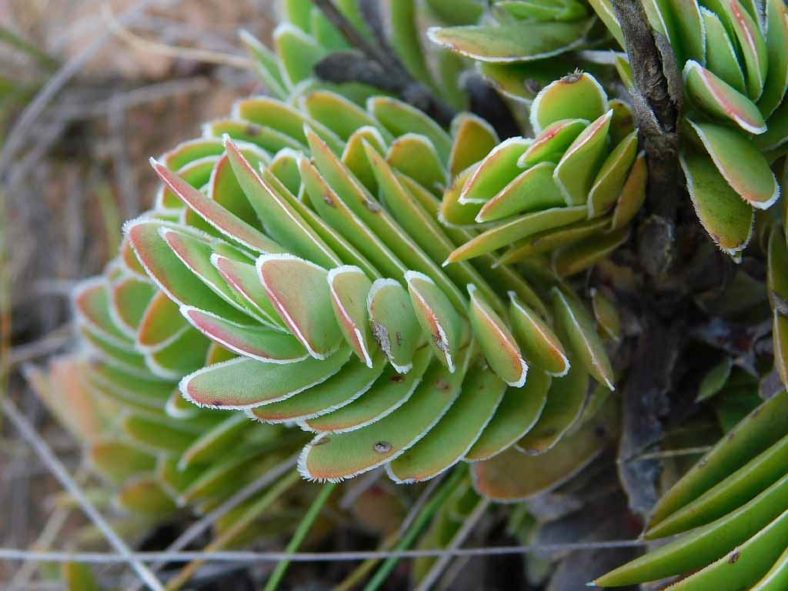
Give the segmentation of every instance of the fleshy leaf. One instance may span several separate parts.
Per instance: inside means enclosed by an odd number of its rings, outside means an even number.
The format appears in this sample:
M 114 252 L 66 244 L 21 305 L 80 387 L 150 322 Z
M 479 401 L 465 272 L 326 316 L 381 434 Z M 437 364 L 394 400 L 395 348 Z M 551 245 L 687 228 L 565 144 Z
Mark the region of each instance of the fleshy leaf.
M 687 180 L 687 187 L 696 213 L 701 223 L 716 244 L 726 253 L 736 255 L 746 247 L 750 240 L 754 219 L 753 210 L 728 184 L 709 157 L 698 152 L 686 151 L 681 154 L 680 162 Z
M 730 120 L 748 133 L 758 134 L 766 131 L 766 124 L 757 106 L 748 98 L 719 78 L 711 71 L 704 68 L 697 61 L 687 61 L 683 73 L 686 91 L 697 106 L 714 116 Z
M 411 369 L 403 376 L 392 366 L 388 367 L 368 393 L 350 404 L 332 412 L 306 421 L 302 424 L 303 428 L 316 432 L 341 432 L 352 431 L 378 421 L 395 411 L 410 398 L 419 384 L 432 358 L 431 349 L 425 343 L 414 355 Z
M 302 344 L 293 336 L 256 324 L 240 324 L 229 321 L 209 312 L 192 307 L 184 306 L 181 310 L 182 315 L 199 331 L 209 338 L 227 348 L 241 355 L 262 361 L 274 363 L 289 363 L 305 359 L 308 355 Z
M 421 339 L 421 330 L 408 293 L 402 285 L 391 279 L 379 279 L 373 283 L 367 298 L 367 308 L 373 335 L 378 344 L 394 367 L 401 373 L 406 373 L 411 370 L 413 357 Z
M 397 482 L 418 482 L 430 479 L 445 471 L 460 460 L 473 445 L 493 416 L 506 390 L 506 384 L 490 372 L 479 370 L 475 372 L 472 367 L 469 376 L 462 385 L 462 390 L 459 397 L 439 423 L 421 440 L 387 466 L 388 473 Z
M 589 192 L 607 153 L 608 132 L 612 116 L 612 109 L 591 123 L 574 141 L 563 155 L 554 172 L 554 178 L 563 191 L 568 205 L 586 203 Z
M 527 213 L 539 210 L 560 206 L 564 204 L 564 197 L 553 178 L 553 172 L 555 167 L 552 163 L 544 162 L 531 167 L 520 174 L 483 205 L 475 220 L 480 223 L 495 221 L 519 213 Z
M 540 91 L 532 105 L 530 113 L 530 122 L 535 133 L 539 134 L 549 126 L 562 120 L 571 119 L 578 119 L 593 121 L 604 115 L 607 109 L 607 96 L 604 90 L 594 77 L 586 73 L 571 74 L 553 82 Z
M 366 304 L 372 283 L 359 268 L 350 266 L 343 266 L 330 270 L 327 276 L 334 313 L 345 340 L 351 347 L 361 361 L 365 363 L 368 367 L 372 367 L 372 354 L 374 350 L 374 345 L 369 326 L 369 317 Z
M 484 62 L 525 62 L 555 56 L 575 48 L 583 42 L 593 20 L 581 20 L 573 22 L 522 22 L 497 26 L 468 26 L 429 29 L 428 34 L 433 42 L 445 46 L 462 55 Z
M 337 481 L 363 473 L 397 458 L 425 436 L 447 412 L 459 395 L 467 368 L 471 347 L 467 347 L 461 354 L 456 371 L 452 373 L 441 364 L 432 364 L 416 391 L 400 408 L 372 425 L 342 434 L 319 435 L 312 443 L 305 447 L 299 459 L 299 470 L 303 476 L 312 480 L 327 481 Z
M 508 388 L 494 415 L 472 448 L 466 453 L 465 460 L 472 462 L 485 460 L 502 452 L 524 436 L 536 425 L 545 407 L 551 379 L 548 375 L 536 369 L 532 369 L 523 388 Z
M 291 255 L 262 255 L 257 262 L 258 275 L 275 309 L 296 338 L 301 342 L 311 356 L 317 359 L 324 359 L 336 350 L 342 340 L 342 335 L 333 311 L 330 290 L 327 278 L 328 272 L 315 264 Z
M 449 299 L 431 279 L 425 275 L 412 271 L 408 271 L 405 276 L 415 315 L 437 356 L 452 373 L 456 370 L 456 360 L 462 340 L 465 328 L 461 317 Z
M 577 359 L 598 382 L 611 390 L 615 390 L 615 379 L 605 347 L 597 333 L 593 320 L 581 302 L 556 287 L 553 291 L 554 314 L 557 322 L 571 347 L 572 351 Z
M 528 371 L 528 366 L 523 358 L 518 345 L 508 328 L 501 319 L 479 295 L 475 286 L 469 284 L 468 289 L 470 297 L 469 317 L 472 331 L 481 350 L 493 372 L 511 387 L 520 388 L 525 384 Z
M 263 404 L 280 401 L 295 395 L 323 382 L 339 371 L 346 363 L 350 355 L 350 349 L 342 349 L 326 359 L 316 359 L 310 358 L 303 361 L 287 364 L 278 364 L 266 363 L 250 359 L 240 358 L 206 367 L 184 378 L 180 385 L 181 392 L 187 399 L 200 406 L 223 409 L 247 409 Z

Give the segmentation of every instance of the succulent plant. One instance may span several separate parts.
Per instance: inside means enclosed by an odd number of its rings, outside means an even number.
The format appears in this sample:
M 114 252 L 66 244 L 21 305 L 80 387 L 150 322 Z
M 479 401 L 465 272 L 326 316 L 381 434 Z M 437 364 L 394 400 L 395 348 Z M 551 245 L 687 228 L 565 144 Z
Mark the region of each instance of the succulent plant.
M 659 2 L 645 0 L 641 8 L 655 34 L 666 40 L 674 67 L 681 70 L 682 81 L 671 81 L 683 88 L 683 103 L 679 130 L 682 142 L 681 163 L 687 182 L 687 189 L 701 224 L 722 250 L 735 257 L 749 244 L 756 210 L 767 209 L 777 201 L 781 189 L 769 165 L 785 152 L 787 114 L 784 98 L 788 77 L 788 27 L 785 20 L 785 4 L 779 0 L 745 3 L 734 0 L 700 2 Z M 599 53 L 598 47 L 625 48 L 625 39 L 613 1 L 593 0 L 587 5 L 576 0 L 551 0 L 544 2 L 505 0 L 493 3 L 488 22 L 464 26 L 433 29 L 430 38 L 478 61 L 480 71 L 507 95 L 530 102 L 538 88 L 576 65 L 599 69 L 598 61 L 612 61 Z M 625 85 L 634 90 L 631 67 L 626 54 L 615 54 L 612 59 Z M 594 11 L 609 32 L 608 42 L 600 35 L 590 11 Z
M 123 506 L 161 519 L 183 504 L 207 512 L 237 488 L 300 449 L 298 469 L 307 480 L 338 482 L 383 466 L 396 483 L 421 482 L 452 472 L 422 517 L 434 520 L 420 541 L 417 527 L 401 543 L 452 545 L 464 533 L 463 520 L 492 501 L 527 503 L 509 513 L 509 530 L 524 539 L 540 538 L 552 519 L 529 519 L 545 496 L 575 485 L 580 507 L 596 502 L 586 487 L 601 464 L 622 524 L 631 484 L 615 477 L 607 451 L 618 444 L 620 469 L 651 445 L 673 446 L 671 430 L 631 451 L 633 394 L 613 391 L 636 371 L 634 337 L 647 333 L 650 315 L 695 314 L 687 340 L 705 347 L 697 368 L 674 372 L 680 393 L 698 394 L 694 404 L 651 401 L 644 421 L 693 421 L 710 428 L 696 444 L 715 446 L 692 470 L 677 461 L 659 483 L 670 489 L 655 506 L 646 537 L 683 536 L 595 581 L 600 586 L 632 584 L 700 570 L 680 583 L 687 589 L 769 584 L 784 576 L 784 447 L 788 376 L 788 207 L 768 209 L 781 196 L 775 174 L 785 150 L 785 8 L 778 2 L 645 3 L 649 26 L 673 53 L 682 103 L 676 123 L 688 201 L 676 234 L 688 267 L 667 283 L 653 283 L 633 231 L 649 192 L 651 153 L 639 94 L 618 13 L 608 0 L 499 0 L 486 9 L 474 0 L 366 2 L 342 1 L 335 8 L 360 37 L 355 43 L 315 1 L 287 0 L 272 50 L 243 35 L 269 94 L 240 100 L 229 117 L 206 123 L 201 138 L 185 142 L 151 163 L 162 183 L 152 209 L 127 224 L 119 255 L 100 277 L 84 282 L 73 298 L 84 350 L 35 378 L 50 404 L 89 446 L 96 468 L 117 485 Z M 474 62 L 528 132 L 506 138 L 478 113 L 461 71 Z M 445 48 L 426 55 L 418 31 L 422 22 L 442 25 L 428 35 Z M 738 267 L 695 231 L 689 200 L 705 230 Z M 418 561 L 414 574 L 429 580 L 435 560 Z M 75 405 L 58 409 L 61 389 Z M 373 47 L 385 49 L 393 61 L 384 63 Z M 387 36 L 375 18 L 384 10 Z
M 707 589 L 778 589 L 785 583 L 788 564 L 784 543 L 788 532 L 788 509 L 785 502 L 788 477 L 785 472 L 785 459 L 788 452 L 788 436 L 784 430 L 788 418 L 788 393 L 783 391 L 760 405 L 722 439 L 662 497 L 654 510 L 644 537 L 649 540 L 682 534 L 648 554 L 614 570 L 594 582 L 601 586 L 620 586 L 662 579 L 679 574 L 693 573 L 671 587 L 688 591 Z
M 203 407 L 243 410 L 261 422 L 295 422 L 318 435 L 301 456 L 300 468 L 305 477 L 337 481 L 383 465 L 397 481 L 418 481 L 436 476 L 461 459 L 483 460 L 513 445 L 536 427 L 539 413 L 553 396 L 563 400 L 559 425 L 553 425 L 551 437 L 534 444 L 542 450 L 552 446 L 581 413 L 589 374 L 611 389 L 615 378 L 590 314 L 567 288 L 546 280 L 539 286 L 552 292 L 555 324 L 565 335 L 563 345 L 551 327 L 541 297 L 508 266 L 483 257 L 477 267 L 464 261 L 500 247 L 491 229 L 467 241 L 468 230 L 440 226 L 454 208 L 463 210 L 462 195 L 455 206 L 456 182 L 440 204 L 432 192 L 441 189 L 451 167 L 467 171 L 463 158 L 479 157 L 483 142 L 474 144 L 477 155 L 464 153 L 462 143 L 467 133 L 487 134 L 487 145 L 497 143 L 494 133 L 468 114 L 456 119 L 453 138 L 413 108 L 392 98 L 372 97 L 364 111 L 339 95 L 320 90 L 303 95 L 304 115 L 270 99 L 248 99 L 236 105 L 236 120 L 221 127 L 222 132 L 249 142 L 248 125 L 276 125 L 309 145 L 300 154 L 287 147 L 257 171 L 241 145 L 226 140 L 226 153 L 216 160 L 207 197 L 163 163 L 153 163 L 166 186 L 159 205 L 174 207 L 176 197 L 184 204 L 169 220 L 162 209 L 127 225 L 128 241 L 145 271 L 195 329 L 240 357 L 201 368 L 181 380 L 182 396 Z M 508 193 L 512 213 L 541 208 L 508 223 L 522 227 L 503 233 L 504 243 L 586 220 L 588 207 L 568 207 L 556 189 L 551 196 L 541 187 L 518 181 Z M 500 143 L 469 176 L 472 194 L 491 197 L 517 173 L 516 160 L 525 153 L 523 138 Z M 620 182 L 611 184 L 607 207 L 638 192 L 621 190 L 635 155 L 630 141 L 630 159 L 618 163 Z M 581 251 L 559 260 L 578 270 L 601 255 Z M 417 161 L 422 184 L 406 174 Z M 602 235 L 611 225 L 610 218 L 594 228 Z M 610 116 L 600 116 L 606 135 Z M 589 156 L 598 166 L 605 155 Z M 549 183 L 554 165 L 547 163 Z M 580 135 L 578 145 L 590 143 Z

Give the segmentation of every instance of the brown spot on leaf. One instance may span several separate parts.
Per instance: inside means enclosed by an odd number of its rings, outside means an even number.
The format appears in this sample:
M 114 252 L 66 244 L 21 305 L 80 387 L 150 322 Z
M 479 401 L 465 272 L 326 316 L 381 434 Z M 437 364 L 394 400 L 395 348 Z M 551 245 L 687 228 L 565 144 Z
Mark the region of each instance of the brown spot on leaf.
M 437 381 L 435 385 L 436 389 L 441 390 L 439 391 L 447 392 L 450 388 L 450 384 L 444 380 L 443 381 L 442 379 Z
M 737 562 L 740 557 L 740 552 L 737 550 L 730 554 L 728 558 L 728 562 L 729 564 L 733 564 Z
M 395 374 L 391 376 L 390 381 L 394 383 L 401 383 L 405 380 L 405 376 L 401 374 L 395 373 Z
M 261 135 L 262 129 L 260 126 L 252 124 L 247 124 L 244 129 L 244 133 L 249 136 L 254 137 Z
M 330 437 L 325 437 L 316 440 L 312 443 L 312 447 L 323 445 L 329 442 L 330 441 Z
M 364 203 L 368 210 L 372 212 L 373 213 L 377 213 L 381 211 L 382 209 L 380 205 L 375 201 L 367 199 Z
M 374 444 L 373 448 L 375 452 L 383 454 L 391 451 L 392 447 L 390 443 L 386 441 L 379 441 Z
M 333 199 L 329 194 L 325 193 L 324 195 L 323 193 L 323 199 L 326 204 L 331 207 L 336 207 L 336 206 Z

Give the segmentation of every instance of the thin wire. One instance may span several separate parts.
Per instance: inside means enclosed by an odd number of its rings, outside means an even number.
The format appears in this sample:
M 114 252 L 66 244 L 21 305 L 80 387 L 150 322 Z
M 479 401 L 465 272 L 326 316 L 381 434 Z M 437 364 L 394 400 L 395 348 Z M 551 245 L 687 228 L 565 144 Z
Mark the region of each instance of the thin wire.
M 167 547 L 166 551 L 175 552 L 183 549 L 217 521 L 236 507 L 254 495 L 274 482 L 289 470 L 295 467 L 297 460 L 297 454 L 292 457 L 281 462 L 268 471 L 261 477 L 247 485 L 232 496 L 223 503 L 190 526 L 175 540 Z M 154 573 L 159 571 L 165 562 L 152 564 L 152 569 Z M 139 585 L 135 584 L 128 589 L 132 591 L 139 590 Z
M 28 442 L 44 464 L 63 486 L 75 499 L 87 515 L 104 535 L 109 543 L 117 552 L 115 556 L 116 561 L 127 563 L 148 586 L 155 591 L 164 591 L 162 584 L 143 562 L 133 557 L 132 552 L 128 546 L 118 535 L 83 492 L 64 466 L 51 450 L 46 442 L 38 435 L 33 427 L 8 398 L 1 398 L 0 402 L 3 412 L 15 426 L 24 439 Z
M 448 548 L 453 549 L 459 548 L 470 534 L 475 527 L 486 512 L 490 504 L 489 499 L 482 498 L 469 516 L 465 520 L 459 531 L 455 535 Z M 419 584 L 416 591 L 429 591 L 438 580 L 444 572 L 446 568 L 454 557 L 448 554 L 441 557 L 432 567 Z
M 629 540 L 613 540 L 604 542 L 572 543 L 513 546 L 497 546 L 473 548 L 432 549 L 388 551 L 327 552 L 323 553 L 307 552 L 298 553 L 238 551 L 204 552 L 191 551 L 171 552 L 132 552 L 127 557 L 108 552 L 35 551 L 22 549 L 0 548 L 0 560 L 31 560 L 56 563 L 69 562 L 78 562 L 88 564 L 116 564 L 126 562 L 129 558 L 144 563 L 159 561 L 179 563 L 201 560 L 208 562 L 258 563 L 279 562 L 285 560 L 293 562 L 354 562 L 372 559 L 384 559 L 388 558 L 409 559 L 428 558 L 448 556 L 459 557 L 473 557 L 514 555 L 518 554 L 564 552 L 582 550 L 599 550 L 643 547 L 648 543 L 642 540 L 633 539 Z

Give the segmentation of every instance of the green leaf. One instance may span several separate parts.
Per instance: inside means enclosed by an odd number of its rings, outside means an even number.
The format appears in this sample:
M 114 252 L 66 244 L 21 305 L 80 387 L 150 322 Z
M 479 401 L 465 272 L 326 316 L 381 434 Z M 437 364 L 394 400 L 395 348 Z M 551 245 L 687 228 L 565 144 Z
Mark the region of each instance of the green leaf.
M 648 528 L 655 527 L 669 516 L 700 496 L 709 489 L 743 466 L 754 457 L 776 443 L 785 433 L 785 426 L 788 422 L 788 391 L 784 391 L 764 402 L 752 412 L 696 464 L 660 500 L 654 510 Z
M 785 511 L 762 530 L 730 553 L 710 565 L 682 580 L 675 585 L 676 591 L 701 591 L 705 589 L 731 587 L 752 589 L 751 585 L 757 582 L 760 577 L 769 571 L 775 561 L 779 559 L 781 554 L 781 545 L 788 536 L 788 511 Z
M 640 152 L 637 156 L 623 185 L 615 206 L 611 223 L 611 230 L 623 228 L 631 222 L 637 214 L 645 201 L 647 184 L 647 177 L 648 171 L 644 152 Z
M 141 219 L 127 224 L 126 230 L 135 252 L 149 275 L 161 290 L 180 305 L 192 305 L 219 314 L 227 319 L 240 322 L 249 317 L 213 290 L 221 287 L 219 282 L 213 284 L 213 288 L 208 285 L 191 270 L 186 265 L 162 236 L 162 230 L 174 231 L 174 227 L 155 221 Z
M 309 355 L 317 359 L 325 359 L 336 351 L 342 341 L 342 335 L 333 311 L 331 294 L 327 278 L 328 272 L 315 264 L 291 255 L 263 255 L 258 259 L 256 267 L 259 277 L 274 307 L 295 338 L 305 347 Z
M 457 370 L 452 373 L 440 363 L 432 364 L 416 391 L 400 408 L 372 425 L 341 434 L 319 435 L 312 443 L 305 447 L 299 459 L 299 471 L 306 479 L 324 481 L 338 481 L 366 472 L 397 458 L 419 441 L 440 421 L 458 397 L 466 372 L 472 346 L 462 352 L 457 364 Z
M 571 352 L 586 369 L 600 384 L 604 385 L 610 390 L 615 390 L 615 377 L 605 347 L 597 333 L 593 320 L 581 302 L 574 297 L 554 287 L 552 294 L 556 321 L 570 346 Z
M 705 7 L 701 7 L 701 13 L 703 17 L 706 36 L 706 66 L 724 81 L 736 90 L 742 93 L 746 92 L 746 84 L 743 71 L 731 38 L 728 34 L 719 16 Z
M 425 345 L 417 350 L 413 358 L 411 369 L 404 375 L 398 372 L 393 366 L 389 366 L 368 393 L 349 404 L 324 415 L 308 420 L 301 424 L 302 428 L 319 433 L 344 432 L 351 431 L 375 423 L 392 413 L 408 401 L 419 384 L 432 359 L 431 349 Z
M 784 512 L 784 500 L 788 491 L 788 474 L 737 510 L 707 525 L 695 529 L 690 533 L 664 545 L 640 558 L 634 560 L 606 574 L 595 581 L 598 586 L 618 586 L 634 584 L 663 578 L 697 569 L 724 556 L 727 552 L 732 551 Z M 788 520 L 782 519 L 784 523 L 788 524 Z
M 753 100 L 757 100 L 761 95 L 764 87 L 768 66 L 767 46 L 759 27 L 750 15 L 746 11 L 738 0 L 720 0 L 724 13 L 716 11 L 719 16 L 725 15 L 737 39 L 739 49 L 743 57 L 745 66 L 748 93 Z
M 547 125 L 534 139 L 518 163 L 521 167 L 532 166 L 544 162 L 551 162 L 557 164 L 567 149 L 582 131 L 588 126 L 589 122 L 583 119 L 571 119 L 567 118 Z
M 376 120 L 363 109 L 340 94 L 323 90 L 317 90 L 307 94 L 301 101 L 303 107 L 312 118 L 331 130 L 345 142 L 360 128 L 369 126 L 385 133 Z M 303 121 L 301 121 L 298 132 L 303 135 Z
M 607 110 L 608 97 L 601 85 L 594 77 L 586 73 L 579 73 L 565 76 L 551 83 L 539 92 L 532 104 L 530 114 L 530 122 L 535 133 L 540 133 L 551 125 L 566 119 L 578 119 L 588 121 L 593 121 L 604 115 Z
M 564 197 L 553 178 L 554 164 L 547 162 L 542 162 L 522 172 L 489 200 L 484 204 L 476 217 L 476 221 L 480 223 L 495 221 L 520 213 L 530 213 L 536 211 L 564 205 Z
M 285 247 L 274 250 L 263 251 L 270 254 L 289 252 L 301 256 L 323 266 L 333 266 L 342 263 L 336 255 L 282 196 L 267 184 L 244 157 L 233 143 L 228 141 L 227 149 L 231 164 L 241 186 L 264 227 L 271 236 Z
M 574 364 L 564 376 L 553 378 L 547 394 L 547 399 L 539 420 L 530 431 L 514 444 L 517 450 L 528 455 L 538 455 L 543 454 L 554 448 L 581 417 L 587 398 L 589 386 L 589 380 L 588 373 L 578 364 Z
M 722 361 L 707 372 L 700 384 L 698 394 L 696 401 L 700 402 L 709 398 L 720 392 L 725 385 L 730 376 L 733 363 L 731 358 L 726 356 Z
M 276 423 L 308 419 L 325 414 L 350 404 L 358 398 L 366 395 L 376 382 L 386 366 L 383 355 L 379 352 L 373 359 L 370 366 L 353 358 L 337 373 L 320 384 L 311 387 L 308 391 L 281 401 L 257 407 L 249 411 L 252 417 L 265 422 Z
M 119 484 L 132 477 L 153 470 L 156 464 L 156 457 L 135 446 L 121 440 L 112 439 L 97 442 L 89 447 L 88 456 L 91 463 L 101 475 Z
M 462 459 L 479 437 L 493 416 L 506 390 L 506 384 L 492 373 L 479 366 L 471 367 L 470 375 L 463 384 L 459 397 L 439 423 L 411 448 L 388 465 L 387 472 L 394 481 L 400 483 L 420 482 L 434 477 L 448 469 Z
M 559 228 L 539 233 L 516 243 L 508 250 L 503 253 L 498 259 L 501 264 L 518 262 L 531 259 L 537 255 L 550 252 L 606 230 L 610 226 L 611 220 L 609 216 L 578 222 Z
M 510 138 L 499 144 L 484 158 L 463 187 L 459 200 L 460 204 L 479 203 L 485 203 L 507 186 L 521 172 L 518 161 L 530 144 L 530 140 L 520 137 Z
M 193 440 L 195 435 L 193 431 L 185 427 L 179 422 L 174 422 L 166 418 L 129 414 L 121 422 L 123 433 L 129 437 L 132 441 L 153 452 L 160 452 L 166 454 L 180 455 L 187 449 Z
M 421 340 L 421 329 L 408 293 L 402 285 L 393 279 L 378 279 L 372 285 L 367 300 L 367 308 L 374 337 L 380 347 L 398 372 L 407 374 L 411 369 L 414 356 Z
M 291 87 L 312 76 L 314 67 L 326 54 L 327 50 L 321 47 L 300 29 L 288 23 L 282 23 L 275 29 L 273 37 L 274 44 L 279 61 L 284 80 Z
M 613 111 L 609 111 L 591 123 L 573 142 L 562 157 L 555 169 L 554 176 L 557 183 L 564 193 L 568 205 L 585 204 L 592 185 L 606 157 L 608 145 L 608 133 Z
M 343 266 L 332 269 L 327 276 L 333 310 L 337 321 L 345 340 L 351 347 L 359 359 L 371 368 L 374 349 L 369 321 L 369 315 L 366 305 L 372 283 L 358 267 L 348 266 Z
M 527 214 L 511 221 L 495 227 L 478 235 L 453 251 L 444 264 L 455 263 L 489 253 L 517 241 L 549 229 L 573 223 L 585 218 L 587 214 L 587 209 L 585 205 L 571 207 L 558 207 Z
M 309 355 L 302 344 L 292 336 L 270 328 L 256 324 L 240 324 L 226 320 L 212 313 L 188 306 L 183 306 L 180 313 L 199 331 L 207 337 L 232 351 L 244 356 L 266 362 L 277 363 L 289 363 L 305 359 Z
M 759 109 L 752 101 L 696 62 L 688 61 L 684 68 L 683 75 L 685 83 L 685 88 L 689 96 L 698 107 L 714 116 L 732 121 L 747 133 L 758 134 L 765 132 L 767 127 Z
M 520 301 L 514 294 L 510 293 L 511 306 L 510 314 L 513 331 L 529 362 L 550 374 L 559 377 L 565 375 L 569 370 L 570 365 L 561 343 L 549 326 L 532 310 Z
M 496 26 L 489 25 L 479 26 L 466 26 L 443 28 L 432 28 L 428 30 L 428 37 L 434 42 L 462 55 L 485 62 L 523 62 L 542 59 L 558 55 L 576 48 L 585 42 L 585 37 L 594 21 L 589 19 L 572 22 L 554 22 L 550 23 L 530 22 L 521 22 Z
M 446 187 L 446 175 L 444 167 L 436 150 L 427 137 L 417 134 L 404 134 L 392 142 L 386 155 L 386 161 L 394 168 L 409 176 L 431 191 L 439 191 Z
M 447 162 L 451 149 L 451 138 L 434 120 L 418 109 L 404 102 L 389 97 L 377 96 L 368 100 L 367 109 L 391 134 L 397 137 L 410 133 L 416 133 L 428 137 L 441 158 L 442 162 Z
M 211 261 L 228 286 L 244 299 L 254 311 L 257 319 L 268 326 L 277 330 L 284 331 L 286 327 L 274 307 L 266 291 L 260 282 L 254 265 L 230 259 L 214 253 L 211 257 Z
M 151 165 L 159 176 L 181 200 L 188 207 L 221 233 L 223 237 L 259 252 L 282 252 L 282 248 L 264 234 L 227 210 L 212 199 L 204 195 L 166 167 L 151 159 Z
M 729 185 L 709 157 L 698 152 L 684 151 L 679 158 L 687 181 L 687 187 L 696 213 L 701 223 L 716 244 L 725 252 L 731 255 L 736 255 L 746 247 L 750 240 L 754 221 L 754 214 L 752 209 Z
M 430 277 L 414 271 L 408 271 L 405 276 L 414 312 L 423 332 L 428 336 L 428 341 L 433 348 L 438 359 L 453 373 L 456 368 L 456 360 L 463 341 L 465 330 L 464 321 L 449 299 Z
M 316 359 L 310 358 L 303 361 L 287 364 L 272 364 L 244 358 L 235 359 L 206 367 L 187 376 L 181 381 L 180 389 L 184 397 L 199 406 L 223 409 L 246 409 L 268 403 L 280 401 L 295 395 L 323 382 L 339 371 L 346 363 L 351 353 L 349 349 L 342 349 L 326 359 Z
M 179 459 L 178 467 L 182 470 L 201 465 L 219 461 L 224 457 L 233 453 L 246 432 L 255 427 L 244 414 L 238 413 L 230 416 L 194 440 Z
M 519 389 L 525 384 L 528 372 L 528 366 L 521 353 L 518 344 L 508 328 L 500 317 L 493 311 L 489 305 L 477 292 L 477 287 L 468 284 L 468 290 L 470 297 L 469 317 L 473 334 L 484 356 L 493 372 L 508 385 Z
M 638 144 L 637 132 L 633 132 L 623 139 L 608 155 L 595 179 L 588 196 L 589 217 L 595 217 L 608 211 L 618 200 L 636 157 Z
M 657 539 L 677 534 L 708 523 L 724 516 L 752 499 L 779 479 L 783 474 L 788 457 L 788 434 L 778 442 L 768 448 L 710 488 L 700 496 L 687 504 L 647 531 L 645 535 L 648 539 Z
M 766 76 L 764 90 L 758 101 L 758 107 L 765 117 L 769 117 L 777 108 L 783 100 L 788 84 L 788 25 L 785 20 L 785 4 L 780 0 L 765 0 L 766 6 L 766 37 L 768 70 Z
M 572 435 L 565 438 L 547 453 L 537 456 L 529 456 L 511 449 L 489 460 L 473 464 L 474 488 L 480 495 L 493 500 L 503 502 L 520 501 L 551 490 L 573 477 L 598 456 L 608 446 L 614 435 L 612 427 L 615 423 L 614 406 L 608 405 L 607 412 L 599 413 Z
M 466 461 L 473 462 L 485 460 L 499 454 L 527 434 L 538 422 L 545 406 L 551 381 L 551 377 L 535 368 L 530 371 L 524 387 L 507 389 L 495 413 L 473 446 L 465 455 Z
M 629 228 L 622 229 L 598 235 L 593 235 L 570 244 L 555 252 L 552 259 L 552 266 L 556 274 L 560 277 L 567 277 L 578 273 L 587 270 L 599 261 L 607 257 L 629 239 Z
M 494 129 L 486 120 L 469 113 L 459 113 L 452 122 L 452 135 L 454 139 L 450 153 L 448 170 L 453 179 L 470 166 L 485 157 L 499 143 L 499 139 Z

